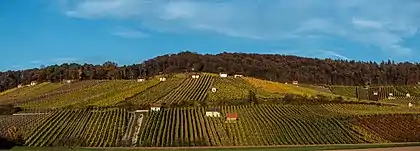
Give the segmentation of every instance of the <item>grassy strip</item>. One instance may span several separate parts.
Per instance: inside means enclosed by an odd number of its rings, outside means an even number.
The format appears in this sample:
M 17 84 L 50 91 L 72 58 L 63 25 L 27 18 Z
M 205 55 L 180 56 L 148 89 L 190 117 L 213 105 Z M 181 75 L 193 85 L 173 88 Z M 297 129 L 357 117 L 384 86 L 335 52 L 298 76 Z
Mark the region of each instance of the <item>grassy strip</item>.
M 232 150 L 251 151 L 255 151 L 260 150 L 269 151 L 273 150 L 278 151 L 305 151 L 326 150 L 349 149 L 359 149 L 378 148 L 399 147 L 420 146 L 420 142 L 415 142 L 411 143 L 395 143 L 373 144 L 353 144 L 321 145 L 289 145 L 277 146 L 255 147 L 244 146 L 242 147 L 158 147 L 144 148 L 140 147 L 136 148 L 130 147 L 122 148 L 124 147 L 118 148 L 75 148 L 53 147 L 16 147 L 11 150 L 16 151 L 65 151 L 69 150 L 88 151 L 125 151 L 134 150 L 138 151 L 159 150 L 176 150 L 189 151 L 187 150 L 196 151 L 228 151 Z

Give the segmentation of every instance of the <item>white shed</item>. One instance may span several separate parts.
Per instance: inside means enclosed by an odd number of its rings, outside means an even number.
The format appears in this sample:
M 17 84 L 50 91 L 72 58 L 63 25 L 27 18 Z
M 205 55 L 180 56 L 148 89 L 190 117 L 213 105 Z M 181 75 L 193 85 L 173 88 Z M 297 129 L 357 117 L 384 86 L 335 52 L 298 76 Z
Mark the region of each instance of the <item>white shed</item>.
M 292 83 L 293 85 L 297 85 L 298 83 L 298 81 L 293 81 Z
M 75 81 L 73 80 L 66 80 L 65 82 L 69 84 Z
M 30 86 L 34 86 L 38 84 L 36 81 L 32 81 L 30 85 Z
M 228 74 L 222 73 L 221 72 L 220 77 L 225 78 L 229 75 L 226 75 Z
M 220 115 L 220 112 L 214 111 L 206 111 L 206 116 L 209 117 L 220 117 L 221 113 Z
M 151 109 L 151 111 L 160 111 L 161 107 L 156 106 L 152 106 Z
M 166 78 L 164 77 L 159 78 L 160 81 L 166 81 Z
M 207 109 L 206 112 L 206 116 L 209 117 L 220 117 L 221 116 L 220 111 L 220 109 L 216 108 L 209 108 L 211 109 Z
M 136 82 L 144 82 L 146 80 L 142 78 L 140 78 L 136 80 L 138 81 Z
M 393 93 L 389 93 L 389 96 L 393 96 Z
M 198 79 L 200 76 L 197 74 L 195 74 L 191 76 L 193 79 Z
M 412 96 L 408 93 L 407 92 L 406 97 L 410 97 Z
M 234 75 L 234 79 L 235 78 L 243 77 L 243 75 Z

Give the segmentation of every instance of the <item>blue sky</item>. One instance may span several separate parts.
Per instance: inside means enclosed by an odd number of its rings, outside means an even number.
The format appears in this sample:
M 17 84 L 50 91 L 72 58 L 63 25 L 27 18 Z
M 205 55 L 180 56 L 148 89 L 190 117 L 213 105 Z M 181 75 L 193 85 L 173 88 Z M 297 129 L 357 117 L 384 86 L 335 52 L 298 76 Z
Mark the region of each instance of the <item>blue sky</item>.
M 1 0 L 0 5 L 0 50 L 1 54 L 0 71 L 37 67 L 41 65 L 60 64 L 64 62 L 90 63 L 99 64 L 109 60 L 122 64 L 133 64 L 159 55 L 187 50 L 203 53 L 236 52 L 244 52 L 298 55 L 308 57 L 380 61 L 390 59 L 398 61 L 420 62 L 420 1 L 416 0 Z

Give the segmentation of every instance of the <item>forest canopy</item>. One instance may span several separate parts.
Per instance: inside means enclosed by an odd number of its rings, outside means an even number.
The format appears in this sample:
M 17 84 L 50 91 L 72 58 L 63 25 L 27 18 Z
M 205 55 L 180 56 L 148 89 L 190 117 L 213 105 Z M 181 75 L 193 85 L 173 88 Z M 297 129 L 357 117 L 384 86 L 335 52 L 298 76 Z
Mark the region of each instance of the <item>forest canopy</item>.
M 60 65 L 51 65 L 46 67 L 16 71 L 12 71 L 0 72 L 0 92 L 15 87 L 20 84 L 28 84 L 32 81 L 45 82 L 59 82 L 63 80 L 81 80 L 104 79 L 135 79 L 141 77 L 148 77 L 160 74 L 177 73 L 188 72 L 192 70 L 202 72 L 237 74 L 274 81 L 283 82 L 289 82 L 297 79 L 300 83 L 315 84 L 342 85 L 402 85 L 417 84 L 420 80 L 420 64 L 407 62 L 401 63 L 395 63 L 389 60 L 380 63 L 356 61 L 324 59 L 309 58 L 287 55 L 265 54 L 231 53 L 222 53 L 214 55 L 210 54 L 200 54 L 186 51 L 175 54 L 167 54 L 150 59 L 138 64 L 119 66 L 116 63 L 108 61 L 101 65 L 68 63 Z

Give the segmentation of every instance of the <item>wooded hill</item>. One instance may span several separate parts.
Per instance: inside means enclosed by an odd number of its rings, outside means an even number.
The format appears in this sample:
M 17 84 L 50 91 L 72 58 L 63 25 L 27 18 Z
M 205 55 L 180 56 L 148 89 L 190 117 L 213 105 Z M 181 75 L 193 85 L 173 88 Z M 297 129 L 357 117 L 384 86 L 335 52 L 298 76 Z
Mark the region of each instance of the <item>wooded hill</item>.
M 111 62 L 107 62 L 101 65 L 83 64 L 71 64 L 53 65 L 42 68 L 38 68 L 19 71 L 12 71 L 0 72 L 0 92 L 15 87 L 20 84 L 28 84 L 32 81 L 45 82 L 58 82 L 64 80 L 121 79 L 135 79 L 141 77 L 147 77 L 160 74 L 187 72 L 194 71 L 215 73 L 224 72 L 231 74 L 242 74 L 246 76 L 281 82 L 289 82 L 297 79 L 300 83 L 315 84 L 340 85 L 364 85 L 368 84 L 377 85 L 404 85 L 417 84 L 420 79 L 420 64 L 407 62 L 403 63 L 395 63 L 389 60 L 381 63 L 324 59 L 308 58 L 293 56 L 266 54 L 226 53 L 213 55 L 207 54 L 200 54 L 189 52 L 183 52 L 176 54 L 168 54 L 147 60 L 139 64 L 119 66 L 115 63 Z

